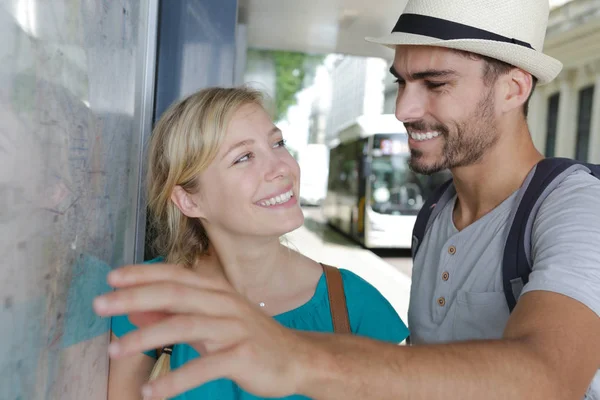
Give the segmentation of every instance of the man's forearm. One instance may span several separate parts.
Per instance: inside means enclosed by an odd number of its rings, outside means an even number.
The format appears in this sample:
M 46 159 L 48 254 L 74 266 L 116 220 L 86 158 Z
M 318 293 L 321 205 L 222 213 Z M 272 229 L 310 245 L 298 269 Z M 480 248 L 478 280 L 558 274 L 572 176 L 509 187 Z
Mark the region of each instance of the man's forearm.
M 550 399 L 561 395 L 554 390 L 561 385 L 549 375 L 544 364 L 524 343 L 517 341 L 487 341 L 427 346 L 395 346 L 361 338 L 306 334 L 313 349 L 312 363 L 300 390 L 308 397 L 322 399 L 343 399 L 347 400 L 371 398 L 382 399 L 505 399 L 509 398 Z

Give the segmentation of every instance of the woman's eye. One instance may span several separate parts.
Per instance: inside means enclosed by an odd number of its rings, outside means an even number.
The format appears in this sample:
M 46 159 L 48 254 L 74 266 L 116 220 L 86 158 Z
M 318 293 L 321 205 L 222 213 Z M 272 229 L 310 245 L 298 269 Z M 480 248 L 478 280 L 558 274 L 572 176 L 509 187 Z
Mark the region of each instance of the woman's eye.
M 248 161 L 249 160 L 252 158 L 252 154 L 250 153 L 248 153 L 239 158 L 233 163 L 236 164 Z
M 276 147 L 285 147 L 286 145 L 286 141 L 287 140 L 283 139 L 279 141 L 273 146 Z

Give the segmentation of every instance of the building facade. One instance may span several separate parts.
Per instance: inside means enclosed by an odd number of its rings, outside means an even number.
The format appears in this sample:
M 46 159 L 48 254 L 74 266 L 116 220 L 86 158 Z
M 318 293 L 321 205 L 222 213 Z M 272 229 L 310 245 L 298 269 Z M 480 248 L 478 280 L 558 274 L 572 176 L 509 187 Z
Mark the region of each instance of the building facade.
M 551 11 L 544 52 L 564 63 L 563 71 L 554 81 L 549 84 L 536 88 L 530 104 L 529 124 L 536 147 L 547 156 L 569 157 L 588 162 L 600 163 L 600 0 L 573 0 Z
M 326 135 L 326 143 L 332 143 L 337 138 L 337 134 L 350 125 L 356 122 L 357 118 L 364 115 L 378 115 L 384 112 L 384 83 L 389 65 L 385 60 L 378 58 L 370 58 L 351 56 L 343 56 L 334 63 L 331 73 L 332 84 L 331 103 L 327 124 Z

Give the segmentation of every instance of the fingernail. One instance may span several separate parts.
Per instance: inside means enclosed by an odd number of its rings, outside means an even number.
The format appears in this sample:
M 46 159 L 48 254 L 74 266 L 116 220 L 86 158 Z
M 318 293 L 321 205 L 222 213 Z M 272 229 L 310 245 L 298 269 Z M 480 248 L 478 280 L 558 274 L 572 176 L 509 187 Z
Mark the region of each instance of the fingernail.
M 107 279 L 109 283 L 114 283 L 122 281 L 123 279 L 121 272 L 117 270 L 118 271 L 114 271 L 110 272 Z
M 120 346 L 118 343 L 114 342 L 109 344 L 108 349 L 109 355 L 114 356 L 118 355 L 120 351 Z
M 98 311 L 103 312 L 101 311 L 106 311 L 108 308 L 108 302 L 105 298 L 101 297 L 99 297 L 94 300 L 94 308 Z
M 149 385 L 144 385 L 142 388 L 142 395 L 145 397 L 151 397 L 152 395 L 152 390 Z

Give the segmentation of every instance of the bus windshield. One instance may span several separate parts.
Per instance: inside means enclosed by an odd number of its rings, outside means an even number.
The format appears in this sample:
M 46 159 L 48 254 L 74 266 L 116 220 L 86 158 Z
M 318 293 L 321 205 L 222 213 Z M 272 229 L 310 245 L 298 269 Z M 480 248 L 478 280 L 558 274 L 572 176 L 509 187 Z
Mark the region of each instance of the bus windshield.
M 434 189 L 442 183 L 450 176 L 448 172 L 439 173 L 428 176 L 417 174 L 411 171 L 408 166 L 409 153 L 402 154 L 378 156 L 373 157 L 371 165 L 371 208 L 376 212 L 383 214 L 391 214 L 416 215 Z

